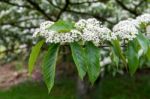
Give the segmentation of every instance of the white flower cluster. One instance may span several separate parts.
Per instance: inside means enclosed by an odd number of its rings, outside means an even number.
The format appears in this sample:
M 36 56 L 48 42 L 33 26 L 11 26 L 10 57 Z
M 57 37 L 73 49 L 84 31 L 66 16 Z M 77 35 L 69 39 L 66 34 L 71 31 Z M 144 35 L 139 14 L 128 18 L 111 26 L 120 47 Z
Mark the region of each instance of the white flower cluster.
M 46 42 L 53 43 L 62 43 L 60 44 L 75 42 L 75 41 L 79 41 L 80 39 L 80 37 L 81 33 L 77 30 L 73 29 L 69 32 L 64 33 L 60 33 L 49 29 L 47 29 L 55 23 L 50 21 L 46 21 L 44 22 L 39 26 L 41 27 L 37 29 L 33 35 L 33 37 L 35 37 L 39 35 L 40 36 L 44 37 L 46 40 Z
M 55 43 L 61 43 L 61 44 L 74 42 L 76 41 L 83 40 L 84 42 L 89 41 L 91 41 L 97 46 L 101 43 L 106 40 L 110 40 L 109 41 L 113 39 L 116 39 L 116 36 L 112 33 L 110 29 L 107 28 L 102 26 L 100 22 L 93 18 L 92 18 L 85 20 L 83 19 L 79 20 L 75 25 L 75 29 L 73 29 L 69 32 L 63 33 L 59 33 L 55 31 L 53 31 L 49 29 L 48 28 L 54 24 L 53 22 L 49 21 L 47 21 L 41 24 L 39 29 L 37 29 L 33 35 L 33 37 L 35 37 L 39 35 L 40 36 L 44 37 L 46 40 L 46 42 Z
M 62 44 L 69 43 L 77 41 L 81 40 L 80 39 L 80 37 L 81 33 L 77 30 L 74 29 L 69 32 L 64 33 L 60 33 L 53 31 L 49 31 L 53 34 L 51 36 L 47 37 L 46 42 L 55 43 L 61 43 Z
M 129 19 L 122 21 L 121 21 L 113 27 L 113 31 L 118 37 L 122 39 L 133 40 L 135 37 L 136 39 L 136 35 L 138 34 L 138 29 L 140 28 L 140 24 L 142 23 L 146 23 L 146 24 L 150 23 L 150 14 L 144 14 L 139 16 L 135 19 Z
M 75 42 L 81 40 L 84 42 L 88 41 L 92 41 L 97 47 L 105 41 L 110 41 L 118 38 L 116 37 L 118 37 L 122 40 L 132 40 L 137 37 L 136 36 L 138 33 L 138 28 L 139 28 L 141 23 L 150 23 L 150 14 L 144 14 L 140 16 L 139 16 L 135 19 L 129 19 L 121 21 L 113 27 L 113 32 L 109 29 L 100 24 L 102 23 L 100 22 L 94 18 L 90 18 L 86 20 L 84 19 L 82 19 L 75 23 L 75 25 L 74 29 L 70 30 L 70 32 L 61 33 L 56 31 L 51 30 L 48 28 L 54 24 L 54 22 L 48 21 L 45 22 L 40 25 L 40 28 L 36 30 L 36 31 L 33 35 L 33 37 L 40 36 L 44 37 L 46 40 L 46 42 L 55 43 L 59 43 L 61 44 Z
M 55 23 L 50 21 L 46 21 L 40 24 L 40 28 L 36 29 L 33 35 L 33 37 L 35 37 L 39 35 L 40 36 L 47 37 L 51 36 L 52 33 L 49 32 L 48 29 L 50 26 L 54 24 Z
M 100 46 L 98 45 L 100 44 L 104 41 L 108 41 L 109 39 L 109 41 L 113 39 L 116 39 L 116 37 L 112 31 L 111 33 L 111 30 L 106 27 L 102 26 L 100 22 L 97 20 L 93 18 L 92 18 L 85 20 L 83 19 L 79 20 L 75 25 L 76 28 L 82 32 L 81 37 L 84 42 L 87 41 L 92 41 L 96 46 Z
M 137 17 L 136 20 L 141 24 L 142 23 L 146 23 L 146 24 L 150 23 L 150 14 L 144 14 L 142 15 Z
M 121 21 L 113 27 L 113 31 L 119 38 L 124 39 L 133 40 L 136 36 L 138 34 L 138 30 L 136 26 L 138 26 L 135 24 L 137 24 L 135 20 L 131 19 L 126 20 L 122 21 Z

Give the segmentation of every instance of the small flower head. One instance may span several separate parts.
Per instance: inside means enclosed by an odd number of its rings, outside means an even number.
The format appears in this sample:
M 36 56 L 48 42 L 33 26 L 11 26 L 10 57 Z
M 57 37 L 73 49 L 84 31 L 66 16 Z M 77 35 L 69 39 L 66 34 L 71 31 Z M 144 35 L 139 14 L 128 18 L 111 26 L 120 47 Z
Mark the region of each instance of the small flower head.
M 33 37 L 37 37 L 40 32 L 40 29 L 38 28 L 36 29 L 35 30 L 35 31 L 32 36 Z
M 94 18 L 89 18 L 89 20 L 88 18 L 86 22 L 87 26 L 90 25 L 99 27 L 101 23 L 101 22 Z
M 47 37 L 49 34 L 48 28 L 55 23 L 50 21 L 46 21 L 40 24 L 40 28 L 37 28 L 33 34 L 33 37 L 40 36 Z
M 115 34 L 114 36 L 110 29 L 108 29 L 108 28 L 101 25 L 101 21 L 100 23 L 98 20 L 91 18 L 89 19 L 87 19 L 85 28 L 82 29 L 82 33 L 81 37 L 82 35 L 82 39 L 85 43 L 87 41 L 91 41 L 97 46 L 98 46 L 104 41 L 113 40 L 111 39 L 116 39 L 116 38 Z
M 75 27 L 80 30 L 84 28 L 85 28 L 86 24 L 86 20 L 82 19 L 80 20 L 76 23 L 75 22 Z
M 34 32 L 33 37 L 36 37 L 38 35 L 44 38 L 45 38 L 46 42 L 53 43 L 61 43 L 59 44 L 69 43 L 73 42 L 78 41 L 81 39 L 81 32 L 79 30 L 73 29 L 69 32 L 65 32 L 64 34 L 64 32 L 62 33 L 55 31 L 49 29 L 49 27 L 53 25 L 54 23 L 50 21 L 46 21 L 46 22 L 41 23 L 40 28 L 36 29 L 35 34 Z
M 150 14 L 144 14 L 142 15 L 137 17 L 136 19 L 140 24 L 143 23 L 147 24 L 150 23 Z
M 138 29 L 136 28 L 136 24 L 132 21 L 130 19 L 128 20 L 121 21 L 113 27 L 113 31 L 120 39 L 124 39 L 133 40 L 136 36 L 138 33 Z
M 102 40 L 105 41 L 109 41 L 113 40 L 117 38 L 115 34 L 109 29 L 106 27 L 103 27 L 99 28 L 99 38 L 100 36 Z
M 46 21 L 40 24 L 40 29 L 44 29 L 43 30 L 47 29 L 52 25 L 55 23 L 51 21 Z

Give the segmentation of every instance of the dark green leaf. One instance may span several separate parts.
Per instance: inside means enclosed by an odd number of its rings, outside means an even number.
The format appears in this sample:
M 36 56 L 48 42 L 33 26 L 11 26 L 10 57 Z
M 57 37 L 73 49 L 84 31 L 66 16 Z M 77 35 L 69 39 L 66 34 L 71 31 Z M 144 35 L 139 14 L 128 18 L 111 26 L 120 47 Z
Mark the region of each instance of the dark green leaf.
M 59 32 L 68 32 L 72 29 L 74 28 L 74 23 L 67 21 L 60 21 L 62 20 L 55 22 L 49 29 Z
M 92 42 L 87 42 L 85 48 L 86 57 L 87 69 L 88 75 L 91 82 L 93 84 L 99 75 L 100 71 L 100 49 L 95 46 L 94 45 Z
M 126 60 L 121 49 L 121 48 L 120 44 L 118 40 L 114 40 L 110 43 L 112 43 L 112 47 L 115 54 L 120 58 L 121 58 L 125 66 L 126 66 Z
M 57 44 L 52 44 L 48 46 L 50 47 L 49 48 L 47 53 L 46 54 L 44 59 L 42 68 L 44 80 L 48 88 L 49 92 L 50 92 L 54 84 L 55 74 L 55 70 L 56 66 L 57 56 L 59 48 L 59 45 Z
M 77 68 L 80 78 L 83 79 L 84 75 L 85 77 L 86 71 L 86 67 L 85 60 L 85 56 L 84 49 L 76 42 L 74 43 L 72 43 L 70 44 L 73 58 Z
M 150 61 L 150 47 L 149 45 L 148 50 L 146 54 L 147 59 Z
M 138 52 L 137 54 L 131 42 L 128 44 L 127 55 L 128 62 L 129 70 L 130 74 L 133 75 L 136 71 L 138 69 L 139 63 Z
M 41 41 L 40 41 L 33 47 L 29 58 L 28 68 L 30 75 L 32 73 L 36 60 L 40 52 L 40 50 L 43 44 L 44 44 L 44 40 L 43 40 Z

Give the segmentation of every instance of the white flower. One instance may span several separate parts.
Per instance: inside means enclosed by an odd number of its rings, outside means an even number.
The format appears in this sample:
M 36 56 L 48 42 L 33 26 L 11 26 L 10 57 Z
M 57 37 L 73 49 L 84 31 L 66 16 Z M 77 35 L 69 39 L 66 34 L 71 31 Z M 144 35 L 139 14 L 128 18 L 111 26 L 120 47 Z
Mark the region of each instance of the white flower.
M 139 26 L 133 22 L 135 21 L 130 19 L 128 20 L 121 21 L 113 27 L 113 32 L 118 36 L 120 37 L 118 38 L 124 39 L 133 40 L 136 36 L 138 33 L 138 28 L 137 30 L 136 26 Z
M 102 23 L 97 20 L 92 18 L 89 19 L 87 19 L 86 24 L 86 26 L 82 29 L 82 33 L 81 37 L 82 35 L 82 39 L 85 43 L 87 41 L 91 41 L 97 46 L 99 46 L 102 42 L 106 41 L 109 41 L 113 39 L 116 39 L 116 35 L 115 37 L 114 33 L 110 32 L 112 31 L 106 27 L 105 27 L 100 24 Z
M 58 43 L 62 44 L 69 43 L 73 42 L 78 41 L 81 39 L 80 36 L 81 35 L 80 31 L 76 30 L 71 30 L 70 32 L 64 33 L 59 33 L 54 31 L 50 31 L 48 37 L 46 38 L 46 42 L 53 43 Z
M 87 28 L 90 27 L 96 26 L 99 27 L 101 22 L 100 22 L 94 18 L 90 18 L 86 20 L 84 19 L 79 20 L 76 24 L 75 22 L 75 27 L 80 30 L 81 30 L 87 27 Z
M 49 28 L 50 26 L 54 24 L 54 22 L 50 21 L 46 21 L 40 24 L 40 29 L 44 30 Z
M 87 19 L 86 23 L 88 28 L 88 25 L 92 26 L 90 25 L 95 26 L 99 27 L 101 23 L 100 21 L 99 21 L 94 18 L 90 18 L 88 19 Z
M 98 40 L 99 39 L 98 32 L 98 28 L 96 26 L 95 28 L 91 27 L 92 28 L 88 27 L 90 28 L 85 28 L 83 31 L 82 35 L 82 39 L 85 41 L 91 41 Z
M 46 38 L 46 42 L 54 43 L 54 40 L 55 34 L 58 32 L 54 31 L 50 31 L 46 33 L 44 34 L 46 35 L 42 35 Z
M 138 21 L 135 19 L 130 18 L 128 19 L 129 23 L 131 23 L 137 28 L 141 27 L 138 25 L 140 25 L 139 21 Z
M 102 40 L 105 41 L 105 40 L 110 41 L 116 39 L 117 39 L 116 35 L 109 29 L 106 27 L 102 27 L 100 28 L 99 29 L 99 38 L 100 36 Z
M 33 37 L 35 37 L 39 35 L 40 36 L 47 37 L 49 35 L 48 31 L 49 33 L 48 29 L 50 26 L 54 24 L 55 23 L 50 21 L 46 21 L 40 24 L 40 28 L 37 28 L 33 34 Z
M 54 23 L 50 21 L 46 21 L 46 22 L 41 23 L 40 28 L 36 29 L 35 34 L 34 32 L 33 37 L 35 37 L 39 35 L 40 36 L 44 38 L 45 38 L 46 42 L 53 43 L 58 43 L 62 44 L 74 42 L 81 40 L 81 32 L 79 30 L 73 29 L 69 32 L 65 32 L 65 34 L 63 31 L 63 33 L 55 31 L 49 29 L 50 26 L 54 24 Z
M 86 20 L 82 19 L 80 20 L 76 23 L 75 22 L 75 27 L 80 30 L 84 28 L 85 28 L 86 24 Z
M 150 14 L 144 14 L 142 15 L 137 17 L 136 20 L 140 23 L 147 23 L 145 24 L 150 23 Z
M 146 28 L 146 33 L 149 34 L 150 34 L 150 26 L 149 24 Z
M 38 28 L 36 29 L 35 30 L 35 31 L 32 36 L 33 37 L 38 37 L 36 36 L 40 33 L 40 29 Z
M 45 38 L 46 42 L 53 43 L 58 43 L 62 44 L 74 42 L 81 40 L 83 40 L 83 42 L 90 41 L 91 41 L 97 46 L 98 46 L 104 41 L 109 41 L 113 39 L 116 39 L 116 37 L 112 31 L 111 33 L 111 30 L 106 27 L 102 26 L 101 24 L 102 23 L 97 20 L 93 18 L 92 18 L 85 20 L 83 19 L 79 20 L 75 25 L 75 29 L 73 29 L 69 32 L 62 33 L 51 30 L 50 29 L 49 27 L 54 24 L 53 22 L 49 21 L 48 21 L 41 23 L 40 28 L 37 29 L 33 35 L 33 37 L 40 36 L 44 38 Z

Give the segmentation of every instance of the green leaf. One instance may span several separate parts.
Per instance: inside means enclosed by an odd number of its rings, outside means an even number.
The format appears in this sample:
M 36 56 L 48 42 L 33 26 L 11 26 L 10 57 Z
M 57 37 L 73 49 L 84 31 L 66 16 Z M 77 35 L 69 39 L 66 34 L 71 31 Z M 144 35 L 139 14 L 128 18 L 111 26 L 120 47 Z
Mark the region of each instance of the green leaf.
M 144 35 L 140 33 L 137 35 L 137 39 L 141 47 L 144 51 L 144 53 L 146 53 L 148 49 L 148 41 L 146 37 L 144 37 Z
M 115 54 L 120 58 L 121 58 L 125 66 L 127 65 L 126 60 L 121 49 L 121 48 L 120 44 L 118 40 L 114 40 L 110 43 L 112 43 L 112 47 Z
M 145 56 L 149 62 L 150 60 L 150 41 L 148 39 L 148 49 L 146 54 L 145 55 Z
M 149 45 L 148 50 L 146 54 L 147 59 L 150 61 L 150 47 Z
M 67 32 L 72 31 L 70 30 L 74 28 L 74 23 L 69 21 L 64 21 L 60 20 L 56 22 L 55 22 L 49 29 L 59 32 Z
M 119 56 L 121 56 L 122 53 L 120 45 L 118 40 L 114 40 L 110 43 L 112 43 L 113 47 L 112 47 L 115 53 Z
M 40 52 L 41 48 L 44 43 L 44 40 L 39 41 L 33 48 L 32 46 L 32 50 L 29 58 L 28 68 L 30 75 L 32 73 L 36 60 Z
M 129 42 L 132 42 L 132 45 L 136 52 L 138 53 L 141 49 L 141 47 L 137 39 L 133 39 L 133 40 Z
M 85 46 L 86 60 L 87 66 L 87 70 L 89 78 L 89 80 L 90 80 L 93 85 L 95 81 L 98 77 L 100 72 L 100 49 L 95 46 L 92 42 L 87 42 Z
M 84 49 L 76 42 L 72 43 L 70 45 L 72 53 L 73 58 L 77 68 L 80 78 L 83 79 L 86 73 L 86 67 L 85 60 L 85 56 Z
M 133 75 L 136 71 L 138 69 L 139 63 L 138 52 L 137 54 L 134 48 L 132 43 L 130 42 L 129 42 L 127 51 L 127 55 L 129 70 L 130 74 Z
M 115 65 L 118 67 L 119 63 L 119 57 L 120 56 L 116 55 L 114 48 L 112 46 L 111 50 L 112 48 L 112 52 L 111 57 L 112 61 L 114 64 Z
M 48 88 L 49 92 L 50 92 L 54 84 L 55 74 L 55 70 L 56 66 L 57 56 L 59 48 L 59 45 L 57 44 L 51 44 L 50 46 L 49 44 L 49 48 L 48 51 L 45 56 L 43 63 L 42 69 L 44 80 Z

